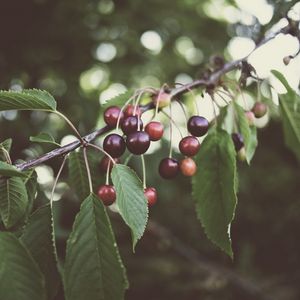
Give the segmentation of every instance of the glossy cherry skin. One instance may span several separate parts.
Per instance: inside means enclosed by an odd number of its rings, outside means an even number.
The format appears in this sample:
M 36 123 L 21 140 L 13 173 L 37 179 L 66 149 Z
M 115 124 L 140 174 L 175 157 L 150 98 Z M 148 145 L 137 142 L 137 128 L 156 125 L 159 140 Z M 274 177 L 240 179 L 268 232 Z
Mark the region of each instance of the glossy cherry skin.
M 113 167 L 113 164 L 111 160 L 108 156 L 104 156 L 101 160 L 99 165 L 99 169 L 104 173 L 106 173 L 108 167 L 109 165 L 109 170 L 111 171 Z M 114 158 L 114 162 L 116 163 L 120 163 L 120 159 L 118 158 Z
M 104 113 L 104 120 L 107 125 L 112 128 L 116 127 L 119 116 L 120 114 L 120 123 L 123 121 L 124 117 L 124 115 L 120 108 L 116 106 L 111 106 L 106 109 Z
M 106 136 L 103 143 L 103 149 L 107 152 L 113 157 L 119 157 L 124 153 L 126 149 L 126 145 L 124 140 L 123 137 L 117 134 L 110 134 Z
M 207 119 L 203 117 L 199 116 L 194 116 L 190 117 L 187 124 L 188 130 L 191 134 L 197 137 L 198 137 L 202 136 L 206 134 L 209 128 L 209 123 Z
M 144 194 L 147 200 L 149 206 L 153 206 L 157 201 L 157 193 L 156 189 L 152 187 L 149 187 L 144 190 Z
M 149 134 L 143 131 L 138 131 L 136 132 L 132 133 L 127 136 L 126 143 L 128 150 L 132 153 L 138 155 L 144 154 L 148 149 L 150 145 L 150 139 Z
M 136 109 L 135 109 L 135 105 L 130 104 L 128 105 L 127 105 L 124 112 L 124 116 L 127 117 L 136 115 L 134 116 L 141 116 L 141 111 L 139 107 L 136 107 Z M 134 110 L 135 110 L 135 114 L 134 114 Z
M 98 192 L 98 196 L 102 201 L 105 206 L 108 206 L 114 203 L 116 199 L 116 192 L 113 186 L 111 185 L 103 185 L 99 187 Z
M 140 129 L 143 128 L 143 124 L 141 119 L 139 117 L 135 116 L 130 116 L 126 118 L 125 118 L 121 125 L 122 130 L 124 133 L 124 134 L 128 135 L 131 133 L 138 131 L 138 124 L 140 127 Z
M 197 167 L 195 161 L 193 159 L 189 158 L 186 158 L 180 161 L 180 169 L 183 175 L 189 177 L 193 176 L 196 172 L 197 171 Z
M 177 160 L 173 158 L 165 158 L 163 159 L 162 159 L 159 165 L 159 172 L 162 178 L 166 179 L 170 179 L 175 178 L 179 171 L 179 164 Z
M 163 127 L 162 123 L 156 121 L 152 121 L 146 125 L 145 130 L 149 135 L 151 141 L 157 141 L 161 139 L 163 135 L 164 131 L 164 127 Z
M 179 144 L 179 149 L 182 154 L 190 157 L 196 155 L 198 152 L 200 148 L 200 144 L 197 138 L 193 136 L 187 136 L 182 139 Z
M 261 102 L 256 102 L 253 107 L 252 110 L 252 111 L 254 114 L 256 118 L 260 118 L 264 116 L 267 112 L 267 105 Z
M 244 145 L 243 136 L 239 133 L 234 133 L 230 136 L 232 136 L 232 139 L 234 144 L 235 150 L 238 152 L 242 147 L 243 149 Z

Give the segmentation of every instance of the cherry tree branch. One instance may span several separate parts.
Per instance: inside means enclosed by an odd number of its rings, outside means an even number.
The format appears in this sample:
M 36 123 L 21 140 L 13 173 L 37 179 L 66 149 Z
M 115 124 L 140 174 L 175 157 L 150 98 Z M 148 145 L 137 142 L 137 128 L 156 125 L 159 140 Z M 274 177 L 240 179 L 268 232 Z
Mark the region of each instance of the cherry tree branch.
M 234 70 L 242 69 L 243 73 L 243 64 L 247 62 L 248 57 L 257 49 L 271 40 L 280 34 L 290 34 L 299 38 L 299 30 L 294 30 L 299 26 L 290 21 L 288 25 L 276 32 L 265 37 L 258 43 L 253 51 L 243 58 L 229 62 L 223 65 L 223 67 L 210 73 L 207 77 L 198 79 L 190 83 L 173 88 L 168 88 L 167 92 L 170 94 L 172 100 L 199 87 L 206 87 L 212 89 L 220 84 L 222 76 Z M 16 164 L 16 167 L 21 170 L 29 169 L 41 164 L 53 158 L 67 154 L 82 146 L 82 142 L 78 140 L 53 150 L 37 158 L 24 162 Z M 90 143 L 98 137 L 103 135 L 113 129 L 108 126 L 105 126 L 87 135 L 82 138 L 86 143 Z M 140 106 L 142 112 L 155 108 L 152 102 L 148 104 Z M 155 92 L 159 93 L 159 89 Z

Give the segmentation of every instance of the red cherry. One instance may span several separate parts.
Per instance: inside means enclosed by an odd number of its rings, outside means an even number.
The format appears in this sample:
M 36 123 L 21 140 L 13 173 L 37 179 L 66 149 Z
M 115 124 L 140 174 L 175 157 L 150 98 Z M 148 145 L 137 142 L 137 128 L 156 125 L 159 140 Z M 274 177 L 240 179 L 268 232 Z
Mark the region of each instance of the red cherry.
M 106 109 L 104 113 L 104 120 L 108 126 L 113 128 L 116 127 L 119 116 L 120 114 L 120 122 L 122 122 L 124 115 L 120 108 L 116 106 L 111 106 Z
M 180 161 L 180 169 L 183 175 L 188 177 L 193 176 L 196 172 L 197 168 L 196 164 L 194 160 L 190 158 L 186 158 Z
M 254 114 L 256 118 L 260 118 L 264 116 L 267 112 L 267 105 L 264 103 L 260 102 L 256 102 L 253 107 L 252 110 L 252 111 Z
M 137 155 L 144 154 L 148 149 L 150 145 L 150 139 L 148 133 L 147 133 L 143 131 L 139 131 L 132 133 L 127 136 L 126 143 L 128 150 L 132 153 Z
M 117 134 L 110 134 L 106 136 L 103 143 L 103 149 L 107 152 L 113 157 L 119 157 L 124 153 L 126 149 L 126 145 L 124 140 L 123 137 Z
M 138 122 L 141 129 L 142 127 L 143 129 L 143 124 L 141 119 L 139 117 L 135 116 L 130 116 L 126 118 L 125 118 L 121 125 L 122 131 L 125 133 L 123 134 L 129 135 L 129 134 L 137 131 L 138 129 Z
M 116 192 L 113 186 L 111 185 L 101 185 L 98 190 L 98 196 L 102 201 L 105 206 L 108 206 L 114 203 L 116 199 Z
M 149 206 L 153 206 L 157 201 L 157 192 L 155 188 L 153 187 L 149 187 L 144 190 L 144 194 L 148 202 L 148 204 Z
M 162 178 L 169 179 L 175 178 L 179 171 L 179 164 L 177 160 L 173 158 L 165 158 L 163 159 L 162 159 L 159 165 L 159 172 Z
M 207 119 L 203 117 L 199 116 L 192 116 L 188 121 L 187 128 L 188 126 L 188 131 L 193 135 L 198 137 L 202 136 L 206 134 L 209 128 L 209 123 Z
M 180 152 L 184 155 L 188 156 L 192 156 L 196 155 L 200 148 L 200 144 L 197 138 L 193 136 L 188 136 L 186 137 L 185 137 L 180 141 L 179 146 Z
M 139 107 L 137 105 L 136 109 L 135 108 L 135 105 L 130 104 L 126 106 L 124 113 L 125 117 L 136 116 L 141 116 L 141 111 Z M 135 113 L 134 115 L 134 111 L 135 110 L 136 110 Z
M 111 160 L 108 156 L 104 156 L 101 160 L 99 165 L 99 169 L 104 173 L 106 173 L 108 166 L 109 165 L 110 172 L 112 170 L 113 166 L 113 164 Z M 114 158 L 114 162 L 116 163 L 120 163 L 120 159 L 118 158 Z
M 163 126 L 160 122 L 154 121 L 152 121 L 146 125 L 145 130 L 149 135 L 151 141 L 156 141 L 160 140 L 163 135 L 164 131 L 164 127 Z

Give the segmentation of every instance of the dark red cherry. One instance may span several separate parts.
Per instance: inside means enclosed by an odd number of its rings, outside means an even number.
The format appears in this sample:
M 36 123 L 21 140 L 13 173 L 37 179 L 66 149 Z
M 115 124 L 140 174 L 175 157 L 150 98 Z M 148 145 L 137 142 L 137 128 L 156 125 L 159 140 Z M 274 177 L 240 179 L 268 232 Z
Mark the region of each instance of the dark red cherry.
M 104 119 L 107 125 L 113 128 L 116 127 L 119 116 L 120 114 L 120 122 L 122 122 L 124 117 L 124 115 L 120 108 L 116 106 L 111 106 L 106 109 L 104 113 Z
M 234 145 L 235 149 L 237 152 L 242 148 L 244 147 L 244 143 L 243 136 L 239 133 L 234 133 L 230 136 L 232 136 L 232 138 Z
M 200 148 L 200 144 L 197 138 L 193 136 L 187 136 L 182 139 L 179 144 L 179 149 L 182 154 L 188 156 L 192 156 L 196 155 Z
M 116 192 L 113 186 L 111 185 L 101 185 L 98 190 L 98 196 L 102 201 L 105 206 L 108 206 L 114 203 L 116 199 Z
M 209 128 L 209 123 L 207 119 L 203 117 L 199 116 L 192 116 L 188 121 L 187 125 L 188 129 L 189 132 L 193 135 L 198 137 L 202 136 L 206 134 Z
M 135 105 L 130 104 L 126 106 L 124 113 L 125 117 L 133 116 L 135 115 L 137 116 L 141 116 L 141 111 L 139 107 L 136 107 L 136 109 L 135 109 Z M 135 114 L 134 114 L 134 110 L 135 110 Z
M 194 160 L 190 158 L 186 158 L 180 161 L 180 169 L 183 175 L 188 177 L 193 176 L 196 172 L 197 168 L 196 164 Z
M 99 169 L 104 173 L 106 173 L 108 166 L 109 164 L 109 166 L 110 172 L 113 167 L 113 164 L 111 160 L 108 156 L 104 156 L 101 160 L 99 165 Z M 116 163 L 120 163 L 120 159 L 118 158 L 114 158 L 114 162 Z
M 145 130 L 149 135 L 151 141 L 156 141 L 160 140 L 163 135 L 164 131 L 164 127 L 163 127 L 162 123 L 156 121 L 152 121 L 146 125 Z
M 144 154 L 148 149 L 150 145 L 150 139 L 149 134 L 143 131 L 138 131 L 136 132 L 132 133 L 127 136 L 126 143 L 128 150 L 132 153 L 138 155 Z
M 179 171 L 179 164 L 177 160 L 173 158 L 165 158 L 163 159 L 162 159 L 159 165 L 159 172 L 162 178 L 169 179 L 175 178 Z
M 144 190 L 144 194 L 147 200 L 149 206 L 153 206 L 157 201 L 157 193 L 156 189 L 152 187 L 149 187 Z
M 254 114 L 256 118 L 260 118 L 264 116 L 267 112 L 267 105 L 264 103 L 260 102 L 256 102 L 253 107 L 252 110 L 252 111 Z
M 124 153 L 126 149 L 126 145 L 124 140 L 123 137 L 117 134 L 110 134 L 106 136 L 103 143 L 103 149 L 109 154 L 113 157 L 119 157 Z
M 122 130 L 124 133 L 124 134 L 128 135 L 131 133 L 135 132 L 140 128 L 141 129 L 143 128 L 143 124 L 141 119 L 139 117 L 135 116 L 130 116 L 126 118 L 125 118 L 121 125 Z M 138 122 L 140 127 L 138 128 Z

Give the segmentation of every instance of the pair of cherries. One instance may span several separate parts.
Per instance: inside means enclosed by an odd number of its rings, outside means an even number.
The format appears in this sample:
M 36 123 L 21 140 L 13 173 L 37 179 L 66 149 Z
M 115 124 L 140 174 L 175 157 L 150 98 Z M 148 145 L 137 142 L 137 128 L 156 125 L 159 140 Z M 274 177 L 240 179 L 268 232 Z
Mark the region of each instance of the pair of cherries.
M 200 144 L 197 138 L 202 136 L 206 134 L 209 128 L 209 123 L 207 119 L 201 116 L 192 116 L 188 121 L 187 128 L 191 135 L 185 137 L 180 141 L 179 145 L 179 149 L 182 154 L 187 156 L 179 162 L 177 159 L 168 157 L 161 160 L 159 167 L 159 172 L 161 176 L 166 179 L 171 179 L 177 176 L 180 170 L 184 176 L 193 176 L 197 169 L 196 163 L 194 161 L 191 157 L 197 154 L 200 148 Z

